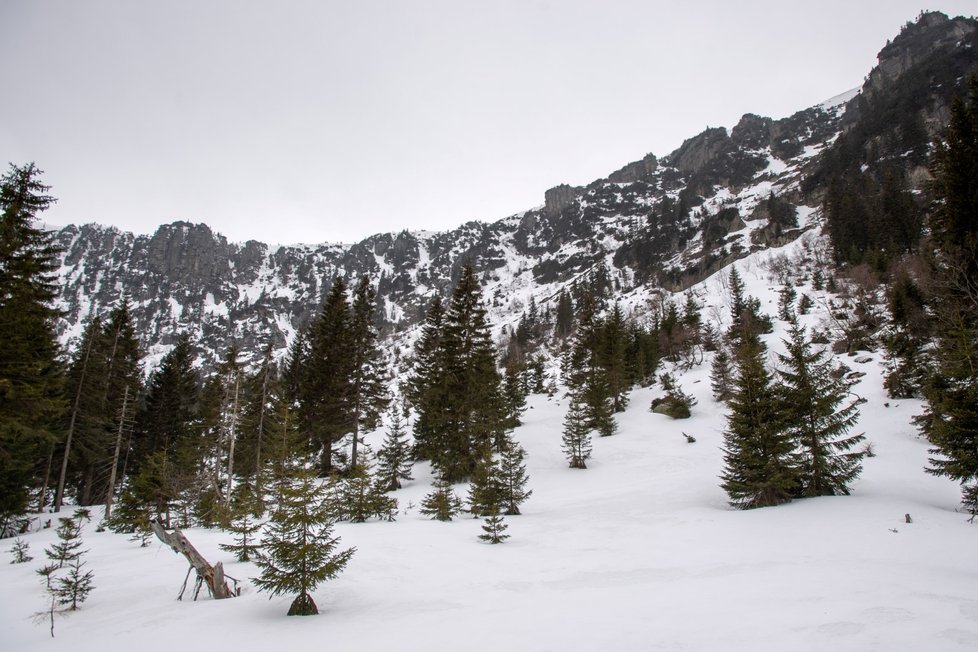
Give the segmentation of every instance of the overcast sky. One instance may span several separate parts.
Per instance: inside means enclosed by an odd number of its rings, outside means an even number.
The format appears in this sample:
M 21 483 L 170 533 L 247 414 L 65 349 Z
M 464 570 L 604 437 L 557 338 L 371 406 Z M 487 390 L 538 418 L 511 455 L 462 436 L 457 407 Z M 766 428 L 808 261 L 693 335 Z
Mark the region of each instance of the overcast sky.
M 921 11 L 920 2 L 899 0 L 655 1 L 575 0 L 306 1 L 178 0 L 155 2 L 64 0 L 1 0 L 0 15 L 0 162 L 36 161 L 59 201 L 44 217 L 53 224 L 98 222 L 145 234 L 174 219 L 204 222 L 233 240 L 257 239 L 272 243 L 355 241 L 377 232 L 407 229 L 443 230 L 473 219 L 494 220 L 542 204 L 544 190 L 560 183 L 585 184 L 651 152 L 662 157 L 707 126 L 732 127 L 746 111 L 780 118 L 862 84 L 880 48 Z M 975 1 L 932 0 L 929 7 L 952 15 L 975 14 Z

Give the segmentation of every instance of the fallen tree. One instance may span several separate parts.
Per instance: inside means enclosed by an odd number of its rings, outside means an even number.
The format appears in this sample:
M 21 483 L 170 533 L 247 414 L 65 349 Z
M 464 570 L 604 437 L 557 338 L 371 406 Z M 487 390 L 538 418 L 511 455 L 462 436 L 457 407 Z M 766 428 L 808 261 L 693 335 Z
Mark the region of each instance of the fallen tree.
M 209 593 L 215 599 L 221 599 L 238 596 L 239 592 L 236 579 L 224 574 L 223 565 L 220 561 L 213 566 L 201 555 L 180 530 L 176 528 L 171 532 L 167 532 L 161 521 L 155 519 L 150 522 L 151 529 L 160 540 L 174 551 L 184 556 L 190 565 L 177 600 L 182 600 L 187 584 L 191 570 L 196 570 L 197 576 L 194 594 L 195 601 L 201 590 L 202 586 L 206 584 Z M 234 583 L 234 590 L 230 589 L 227 583 L 227 578 Z

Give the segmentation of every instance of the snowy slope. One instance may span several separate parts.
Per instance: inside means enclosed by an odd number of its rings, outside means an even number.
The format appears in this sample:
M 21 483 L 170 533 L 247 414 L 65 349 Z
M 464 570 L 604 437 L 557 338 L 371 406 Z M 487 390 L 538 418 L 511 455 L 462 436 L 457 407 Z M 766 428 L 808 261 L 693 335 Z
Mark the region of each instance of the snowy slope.
M 40 583 L 33 572 L 54 537 L 53 529 L 26 535 L 36 560 L 26 565 L 0 565 L 0 644 L 4 650 L 146 651 L 220 649 L 464 650 L 972 650 L 978 637 L 977 567 L 974 554 L 975 527 L 958 511 L 958 487 L 924 473 L 928 447 L 909 423 L 920 402 L 888 400 L 882 389 L 879 356 L 844 360 L 865 375 L 853 390 L 866 399 L 858 427 L 876 447 L 851 495 L 800 500 L 787 505 L 744 512 L 731 509 L 721 488 L 723 407 L 711 399 L 707 359 L 678 380 L 698 401 L 690 420 L 676 422 L 647 410 L 658 389 L 636 389 L 613 437 L 596 439 L 588 471 L 568 470 L 559 446 L 566 399 L 535 396 L 514 436 L 527 448 L 532 495 L 521 516 L 507 518 L 511 540 L 494 547 L 478 541 L 481 520 L 429 521 L 416 510 L 432 479 L 427 465 L 415 465 L 415 480 L 396 493 L 402 512 L 395 523 L 338 524 L 343 545 L 359 549 L 343 575 L 314 592 L 322 614 L 314 618 L 286 618 L 290 598 L 267 599 L 246 580 L 257 571 L 217 548 L 230 537 L 218 531 L 190 530 L 187 535 L 212 562 L 223 561 L 229 574 L 244 580 L 242 597 L 224 601 L 177 602 L 175 598 L 186 569 L 183 559 L 157 543 L 142 549 L 122 536 L 85 527 L 84 537 L 97 587 L 82 610 L 58 621 L 55 640 L 30 615 L 45 608 Z M 759 297 L 767 312 L 775 313 L 777 285 L 771 282 L 763 259 L 778 253 L 796 255 L 800 241 L 779 252 L 760 252 L 738 265 L 749 293 Z M 721 278 L 714 277 L 691 289 L 705 302 L 704 316 L 725 314 Z M 768 346 L 776 350 L 785 325 L 777 321 Z M 818 310 L 805 318 L 812 327 L 822 321 Z M 378 446 L 384 433 L 376 432 L 370 442 Z M 682 432 L 696 436 L 696 443 L 687 444 Z

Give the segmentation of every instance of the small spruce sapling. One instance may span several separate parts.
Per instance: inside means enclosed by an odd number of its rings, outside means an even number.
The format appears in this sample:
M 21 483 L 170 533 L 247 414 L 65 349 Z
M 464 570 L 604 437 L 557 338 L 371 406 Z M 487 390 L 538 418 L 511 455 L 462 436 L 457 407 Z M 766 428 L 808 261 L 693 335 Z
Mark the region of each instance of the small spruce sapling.
M 25 563 L 32 560 L 34 558 L 28 554 L 30 545 L 27 541 L 17 538 L 10 550 L 14 557 L 10 564 L 16 564 Z
M 379 464 L 377 474 L 378 479 L 388 492 L 402 488 L 401 480 L 408 481 L 414 479 L 411 475 L 412 460 L 410 446 L 407 441 L 405 429 L 399 407 L 393 406 L 390 412 L 390 426 L 382 447 L 378 453 Z
M 432 491 L 423 498 L 419 510 L 421 514 L 440 521 L 450 521 L 462 511 L 462 502 L 455 493 L 451 484 L 443 477 L 439 477 L 434 483 Z
M 231 520 L 226 530 L 235 535 L 234 544 L 218 544 L 221 549 L 235 554 L 236 559 L 243 562 L 250 561 L 260 547 L 256 541 L 256 536 L 262 526 L 260 519 L 264 511 L 264 504 L 251 483 L 244 482 L 237 485 L 234 490 L 231 509 Z
M 73 559 L 66 577 L 57 577 L 51 590 L 58 604 L 64 606 L 70 611 L 78 610 L 80 604 L 86 600 L 89 593 L 95 588 L 93 583 L 94 575 L 92 571 L 82 571 L 86 563 L 82 561 L 80 555 Z
M 579 469 L 587 469 L 586 462 L 591 456 L 592 452 L 591 430 L 588 423 L 585 406 L 572 394 L 567 412 L 564 419 L 564 426 L 562 438 L 562 449 L 568 460 L 570 468 Z
M 46 556 L 55 564 L 58 569 L 62 568 L 65 564 L 73 561 L 84 552 L 80 550 L 82 543 L 80 536 L 80 528 L 72 518 L 60 517 L 57 532 L 60 541 L 45 550 Z
M 508 436 L 507 441 L 499 461 L 500 486 L 502 505 L 506 515 L 520 515 L 519 506 L 532 495 L 532 490 L 527 490 L 526 486 L 528 481 L 525 462 L 526 451 Z
M 494 504 L 497 510 L 502 502 L 502 484 L 499 463 L 488 446 L 486 446 L 476 464 L 472 477 L 468 493 L 469 511 L 474 518 L 489 515 Z
M 490 512 L 486 517 L 482 528 L 484 533 L 478 536 L 480 539 L 491 544 L 496 544 L 503 543 L 510 535 L 502 534 L 508 527 L 504 522 L 503 516 L 499 512 L 498 504 L 490 507 Z
M 261 571 L 261 575 L 253 580 L 258 590 L 269 592 L 271 597 L 281 594 L 297 594 L 289 609 L 288 615 L 316 615 L 318 610 L 310 593 L 318 584 L 338 576 L 355 552 L 355 547 L 336 552 L 340 537 L 333 537 L 333 521 L 330 508 L 325 503 L 325 494 L 312 472 L 303 470 L 294 481 L 281 489 L 280 506 L 272 515 L 256 564 Z

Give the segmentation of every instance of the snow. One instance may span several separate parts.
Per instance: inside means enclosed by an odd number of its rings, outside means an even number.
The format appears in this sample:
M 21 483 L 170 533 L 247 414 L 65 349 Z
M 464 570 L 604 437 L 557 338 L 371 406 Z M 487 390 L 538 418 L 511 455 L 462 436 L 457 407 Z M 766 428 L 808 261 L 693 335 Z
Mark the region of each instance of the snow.
M 211 562 L 223 561 L 228 574 L 242 580 L 242 597 L 230 600 L 175 601 L 186 568 L 184 560 L 157 542 L 143 549 L 123 536 L 85 526 L 83 537 L 97 587 L 80 611 L 57 620 L 55 640 L 31 616 L 45 607 L 41 587 L 34 571 L 55 536 L 53 528 L 25 535 L 36 560 L 25 565 L 0 564 L 0 622 L 4 650 L 163 651 L 179 643 L 191 649 L 318 649 L 326 639 L 334 650 L 442 650 L 462 646 L 467 650 L 857 650 L 892 649 L 973 650 L 978 631 L 974 526 L 957 510 L 958 486 L 925 473 L 927 446 L 909 422 L 922 409 L 918 401 L 887 399 L 882 391 L 879 355 L 851 366 L 867 374 L 854 391 L 867 399 L 859 427 L 877 449 L 849 496 L 799 500 L 787 505 L 744 512 L 731 509 L 721 488 L 723 408 L 711 399 L 707 361 L 678 378 L 683 389 L 698 399 L 691 420 L 675 421 L 647 411 L 657 388 L 636 389 L 615 436 L 594 440 L 594 456 L 585 472 L 568 469 L 559 445 L 566 400 L 535 395 L 515 436 L 527 449 L 532 496 L 520 516 L 507 518 L 509 541 L 494 547 L 478 541 L 481 520 L 463 518 L 449 524 L 426 520 L 416 510 L 432 479 L 427 464 L 415 465 L 415 480 L 396 493 L 402 512 L 395 523 L 337 524 L 343 547 L 358 547 L 344 574 L 314 591 L 320 617 L 286 618 L 291 596 L 268 599 L 249 583 L 257 570 L 217 548 L 227 534 L 195 528 L 186 534 Z M 748 290 L 773 314 L 777 291 L 762 264 L 767 252 L 737 263 Z M 724 308 L 722 272 L 695 288 L 708 304 Z M 775 350 L 785 325 L 778 322 L 768 344 Z M 367 437 L 376 450 L 384 434 L 378 431 Z M 682 432 L 696 436 L 697 443 L 687 444 Z
M 826 100 L 819 105 L 823 110 L 828 111 L 837 107 L 844 105 L 860 93 L 861 89 L 857 87 L 835 96 Z

